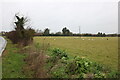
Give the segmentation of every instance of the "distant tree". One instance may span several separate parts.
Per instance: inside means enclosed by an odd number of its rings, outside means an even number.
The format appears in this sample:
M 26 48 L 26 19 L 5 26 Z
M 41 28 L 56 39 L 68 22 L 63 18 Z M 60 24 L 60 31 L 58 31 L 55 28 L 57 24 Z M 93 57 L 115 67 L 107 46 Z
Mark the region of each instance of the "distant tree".
M 44 35 L 47 36 L 49 36 L 50 32 L 50 31 L 47 27 L 44 31 Z
M 68 30 L 70 29 L 67 29 L 66 27 L 62 29 L 62 31 L 63 35 L 68 36 L 72 35 L 72 33 Z
M 62 29 L 63 34 L 65 35 L 66 33 L 67 28 L 66 27 Z
M 57 32 L 56 35 L 59 36 L 63 34 L 61 32 Z
M 86 34 L 82 34 L 82 36 L 92 36 L 92 34 L 88 33 L 84 33 Z
M 107 36 L 105 35 L 107 34 L 103 33 L 103 37 Z
M 70 31 L 67 29 L 65 34 L 68 35 L 70 34 Z
M 102 33 L 98 32 L 97 36 L 101 37 L 102 35 Z
M 98 32 L 97 36 L 101 37 L 105 37 L 107 35 L 105 34 L 106 33 Z
M 100 32 L 98 32 L 97 36 L 100 36 Z
M 100 34 L 101 38 L 103 35 L 101 32 Z

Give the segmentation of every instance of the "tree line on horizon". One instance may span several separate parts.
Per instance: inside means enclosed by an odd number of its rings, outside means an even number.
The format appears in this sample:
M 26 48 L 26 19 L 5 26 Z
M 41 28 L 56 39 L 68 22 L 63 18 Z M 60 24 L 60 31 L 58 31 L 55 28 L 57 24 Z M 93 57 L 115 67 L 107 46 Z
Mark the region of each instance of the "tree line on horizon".
M 50 33 L 50 29 L 46 28 L 46 29 L 43 30 L 45 31 L 39 30 L 40 29 L 35 30 L 35 32 L 34 36 L 87 36 L 90 37 L 88 36 L 99 37 L 105 37 L 109 36 L 112 37 L 116 36 L 120 36 L 120 34 L 107 34 L 100 32 L 96 33 L 98 34 L 86 33 L 82 34 L 78 33 L 72 33 L 68 28 L 64 27 L 60 33 L 60 31 L 55 33 Z
M 103 32 L 98 32 L 97 34 L 87 33 L 81 33 L 83 34 L 77 33 L 72 33 L 68 28 L 64 27 L 60 33 L 60 31 L 55 33 L 50 33 L 50 29 L 49 28 L 45 28 L 44 31 L 38 29 L 36 30 L 32 29 L 34 32 L 34 36 L 83 36 L 90 37 L 88 36 L 97 37 L 118 37 L 116 36 L 120 37 L 120 34 L 112 33 L 114 34 L 110 33 L 112 34 L 101 33 Z M 5 36 L 6 33 L 9 33 L 7 32 L 1 32 L 1 35 Z

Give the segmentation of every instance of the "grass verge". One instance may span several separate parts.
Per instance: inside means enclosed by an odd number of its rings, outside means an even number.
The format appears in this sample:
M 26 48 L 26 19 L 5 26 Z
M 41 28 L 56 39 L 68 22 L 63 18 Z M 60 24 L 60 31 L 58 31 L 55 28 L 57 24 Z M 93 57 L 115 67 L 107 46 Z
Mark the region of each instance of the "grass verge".
M 24 60 L 27 55 L 23 53 L 20 53 L 20 49 L 16 47 L 17 45 L 12 44 L 8 39 L 8 42 L 5 50 L 2 56 L 2 77 L 5 78 L 25 78 L 26 77 L 24 73 L 23 72 L 23 67 L 25 64 Z
M 11 40 L 8 40 L 8 43 L 4 52 L 2 56 L 2 77 L 5 78 L 45 78 L 49 76 L 47 75 L 45 67 L 44 68 L 46 58 L 47 58 L 45 54 L 46 49 L 45 51 L 39 44 L 30 44 L 29 46 L 23 47 L 18 47 L 18 45 L 13 44 L 9 41 Z

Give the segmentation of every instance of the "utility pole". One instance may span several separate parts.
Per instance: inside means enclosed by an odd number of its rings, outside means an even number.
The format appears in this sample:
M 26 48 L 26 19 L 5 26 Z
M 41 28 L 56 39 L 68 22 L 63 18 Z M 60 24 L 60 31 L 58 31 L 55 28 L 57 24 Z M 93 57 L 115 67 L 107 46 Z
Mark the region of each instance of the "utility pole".
M 81 27 L 79 25 L 79 34 L 81 38 Z

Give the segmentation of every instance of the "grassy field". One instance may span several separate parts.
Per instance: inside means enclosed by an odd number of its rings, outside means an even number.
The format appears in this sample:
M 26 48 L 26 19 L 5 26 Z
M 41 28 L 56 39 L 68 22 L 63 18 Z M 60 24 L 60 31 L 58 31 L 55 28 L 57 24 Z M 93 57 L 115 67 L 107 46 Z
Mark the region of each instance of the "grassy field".
M 118 38 L 116 37 L 80 37 L 82 38 L 78 37 L 34 37 L 34 42 L 37 43 L 46 44 L 50 45 L 51 48 L 59 48 L 65 50 L 70 54 L 68 55 L 75 56 L 85 57 L 91 60 L 92 61 L 94 61 L 104 65 L 105 66 L 109 67 L 115 70 L 117 70 L 118 66 Z

